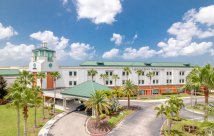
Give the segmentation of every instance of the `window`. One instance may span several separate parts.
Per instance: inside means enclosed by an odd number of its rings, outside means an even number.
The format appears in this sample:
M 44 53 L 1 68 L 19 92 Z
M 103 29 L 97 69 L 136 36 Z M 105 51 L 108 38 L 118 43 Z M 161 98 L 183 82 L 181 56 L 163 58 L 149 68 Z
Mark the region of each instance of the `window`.
M 172 75 L 172 72 L 167 72 L 167 75 Z
M 126 80 L 122 80 L 122 84 L 125 84 Z
M 179 74 L 180 75 L 184 75 L 184 71 L 180 71 Z
M 144 84 L 144 80 L 139 80 L 138 83 L 140 84 Z
M 181 79 L 180 78 L 179 83 L 184 83 L 185 80 L 183 79 Z
M 77 81 L 69 81 L 69 86 L 73 86 L 77 85 Z
M 171 84 L 172 82 L 172 80 L 171 79 L 167 79 L 166 83 L 167 81 L 167 84 Z
M 74 81 L 74 85 L 77 85 L 77 81 Z
M 127 72 L 123 71 L 122 75 L 124 76 L 128 76 L 130 74 Z
M 112 85 L 113 83 L 113 81 L 111 80 L 106 80 L 106 85 Z
M 75 71 L 69 71 L 69 76 L 77 76 L 77 72 Z
M 144 70 L 142 73 L 142 76 L 144 76 Z
M 113 71 L 106 71 L 106 75 L 111 76 L 113 75 Z
M 72 86 L 72 81 L 69 81 L 69 86 Z
M 160 73 L 156 71 L 155 74 L 156 75 L 158 75 Z
M 153 80 L 153 84 L 158 84 L 160 82 L 157 80 Z

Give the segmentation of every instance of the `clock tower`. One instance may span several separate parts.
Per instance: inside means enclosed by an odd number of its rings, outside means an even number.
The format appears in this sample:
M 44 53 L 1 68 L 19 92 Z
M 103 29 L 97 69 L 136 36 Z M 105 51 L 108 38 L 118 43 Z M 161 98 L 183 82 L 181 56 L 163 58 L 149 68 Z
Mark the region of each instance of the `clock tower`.
M 45 89 L 53 89 L 54 85 L 52 77 L 50 76 L 50 72 L 58 71 L 59 69 L 58 65 L 56 61 L 55 53 L 56 53 L 55 51 L 48 48 L 47 46 L 47 42 L 43 42 L 41 47 L 33 50 L 31 60 L 29 64 L 29 71 L 35 74 L 39 72 L 43 72 L 46 73 L 46 79 L 43 79 L 42 88 Z M 41 85 L 40 81 L 38 78 L 37 81 L 35 84 L 37 84 L 39 86 Z

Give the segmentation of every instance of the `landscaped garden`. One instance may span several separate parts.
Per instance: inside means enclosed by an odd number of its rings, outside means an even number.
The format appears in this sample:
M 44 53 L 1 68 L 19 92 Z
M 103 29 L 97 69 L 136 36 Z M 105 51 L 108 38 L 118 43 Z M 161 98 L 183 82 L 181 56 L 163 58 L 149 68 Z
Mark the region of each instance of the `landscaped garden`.
M 205 108 L 205 104 L 197 104 L 193 106 L 187 106 L 186 108 L 194 112 L 195 111 L 196 112 L 203 113 L 204 115 Z M 214 103 L 209 103 L 208 106 L 208 115 L 212 115 L 213 117 L 214 113 Z

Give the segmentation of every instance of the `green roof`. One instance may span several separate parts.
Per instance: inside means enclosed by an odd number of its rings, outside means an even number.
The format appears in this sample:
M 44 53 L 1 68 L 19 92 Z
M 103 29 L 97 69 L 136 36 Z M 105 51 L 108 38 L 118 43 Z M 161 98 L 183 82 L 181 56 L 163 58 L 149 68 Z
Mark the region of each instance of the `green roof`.
M 0 75 L 3 76 L 18 76 L 19 74 L 19 70 L 17 69 L 0 69 Z
M 193 67 L 194 65 L 187 63 L 181 63 L 165 62 L 119 62 L 97 61 L 87 61 L 79 65 L 82 66 L 101 66 L 118 67 Z
M 40 48 L 34 49 L 33 52 L 36 51 L 46 51 L 55 52 L 55 51 L 50 49 L 46 47 L 42 47 Z
M 84 82 L 76 86 L 66 89 L 60 93 L 63 95 L 67 95 L 81 97 L 85 98 L 89 98 L 91 95 L 92 94 L 99 90 L 110 90 L 108 91 L 112 90 L 112 89 L 108 87 L 97 83 L 90 80 L 85 82 Z

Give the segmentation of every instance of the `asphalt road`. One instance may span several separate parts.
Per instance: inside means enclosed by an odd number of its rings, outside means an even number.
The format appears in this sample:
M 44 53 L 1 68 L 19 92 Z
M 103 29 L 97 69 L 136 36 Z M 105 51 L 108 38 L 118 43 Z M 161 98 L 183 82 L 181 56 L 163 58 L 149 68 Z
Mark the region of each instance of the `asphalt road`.
M 110 133 L 109 132 L 109 136 L 159 136 L 160 134 L 160 129 L 162 125 L 163 122 L 161 118 L 156 118 L 156 113 L 154 110 L 155 107 L 160 105 L 160 104 L 164 102 L 131 102 L 131 105 L 136 105 L 141 107 L 143 109 L 131 115 L 123 121 Z M 180 113 L 180 116 L 184 118 L 190 119 L 203 120 L 203 115 L 193 113 L 188 111 L 183 108 Z M 184 99 L 185 106 L 186 105 L 190 105 L 190 99 L 188 98 L 186 99 Z M 204 102 L 204 98 L 197 98 L 199 104 Z M 121 103 L 122 105 L 126 105 L 127 103 L 126 101 L 122 101 Z M 213 120 L 214 120 L 213 116 L 208 119 Z M 211 97 L 209 101 L 213 101 L 213 97 L 212 99 Z

